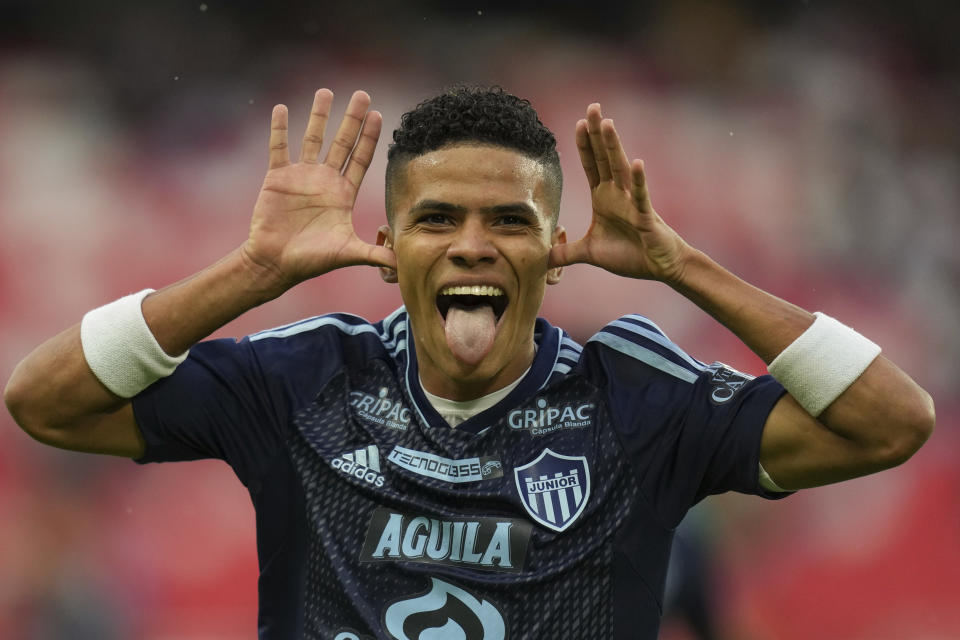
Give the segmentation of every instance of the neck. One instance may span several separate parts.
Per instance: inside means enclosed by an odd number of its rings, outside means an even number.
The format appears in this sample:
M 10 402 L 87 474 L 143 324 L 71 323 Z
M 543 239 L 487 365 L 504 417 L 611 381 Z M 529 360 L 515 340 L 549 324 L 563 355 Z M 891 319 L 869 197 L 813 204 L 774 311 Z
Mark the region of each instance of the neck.
M 437 396 L 456 401 L 468 401 L 490 394 L 507 386 L 521 377 L 532 364 L 536 350 L 532 337 L 524 348 L 516 351 L 516 355 L 502 367 L 490 374 L 486 373 L 488 367 L 492 364 L 486 359 L 477 365 L 470 368 L 457 361 L 452 370 L 439 366 L 421 347 L 415 336 L 414 341 L 416 345 L 420 380 L 425 390 Z

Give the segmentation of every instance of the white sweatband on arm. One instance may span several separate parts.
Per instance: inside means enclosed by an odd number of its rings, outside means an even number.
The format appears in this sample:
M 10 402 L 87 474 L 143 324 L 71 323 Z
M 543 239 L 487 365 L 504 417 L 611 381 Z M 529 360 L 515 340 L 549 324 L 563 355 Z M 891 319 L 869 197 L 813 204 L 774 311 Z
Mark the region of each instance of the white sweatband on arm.
M 95 376 L 113 393 L 124 398 L 132 397 L 156 381 L 171 374 L 177 366 L 186 359 L 189 351 L 175 357 L 165 353 L 150 330 L 143 316 L 141 305 L 143 300 L 154 289 L 146 289 L 90 311 L 83 318 L 81 324 L 81 340 L 84 356 Z
M 818 416 L 859 377 L 880 352 L 880 347 L 851 328 L 820 312 L 814 312 L 815 319 L 812 325 L 777 356 L 768 366 L 768 371 L 798 402 L 811 416 Z

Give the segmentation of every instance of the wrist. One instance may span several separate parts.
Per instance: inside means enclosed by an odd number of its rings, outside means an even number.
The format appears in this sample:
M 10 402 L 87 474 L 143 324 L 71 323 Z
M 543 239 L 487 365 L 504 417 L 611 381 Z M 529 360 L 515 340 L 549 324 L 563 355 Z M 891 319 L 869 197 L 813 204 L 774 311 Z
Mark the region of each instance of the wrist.
M 278 297 L 297 284 L 285 277 L 281 270 L 271 264 L 260 261 L 255 258 L 244 244 L 229 257 L 234 256 L 239 260 L 239 274 L 246 282 L 246 290 L 250 292 L 254 299 L 254 306 L 270 301 Z
M 148 296 L 143 302 L 143 313 L 148 325 L 159 343 L 168 353 L 180 353 L 244 313 L 279 296 L 289 288 L 275 275 L 246 258 L 242 247 L 231 252 L 219 261 L 195 274 Z
M 717 266 L 705 253 L 688 245 L 684 242 L 682 248 L 679 252 L 679 256 L 671 270 L 663 276 L 662 281 L 679 293 L 688 297 L 688 293 L 697 289 L 696 282 L 706 273 Z

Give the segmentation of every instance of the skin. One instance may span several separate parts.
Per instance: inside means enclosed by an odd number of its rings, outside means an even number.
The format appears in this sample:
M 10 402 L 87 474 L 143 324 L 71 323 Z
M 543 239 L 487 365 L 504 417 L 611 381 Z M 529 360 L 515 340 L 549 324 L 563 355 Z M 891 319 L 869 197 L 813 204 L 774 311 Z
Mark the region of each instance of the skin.
M 147 324 L 166 353 L 180 353 L 241 313 L 276 297 L 298 283 L 344 266 L 362 264 L 380 266 L 385 277 L 398 283 L 410 313 L 423 381 L 429 390 L 454 399 L 474 398 L 514 381 L 533 359 L 533 322 L 547 284 L 558 279 L 562 266 L 585 263 L 630 278 L 662 281 L 725 325 L 768 364 L 813 322 L 812 314 L 746 283 L 685 242 L 657 213 L 651 202 L 641 159 L 628 160 L 611 119 L 604 119 L 599 104 L 590 105 L 574 131 L 592 202 L 592 221 L 585 237 L 567 244 L 562 229 L 549 227 L 542 176 L 529 160 L 510 150 L 457 144 L 411 161 L 392 227 L 381 228 L 376 245 L 364 243 L 355 233 L 351 212 L 379 136 L 382 119 L 365 92 L 355 92 L 322 162 L 320 158 L 333 95 L 324 89 L 317 92 L 297 163 L 288 158 L 286 107 L 276 106 L 272 114 L 268 171 L 253 213 L 249 237 L 242 246 L 200 273 L 147 296 L 142 307 Z M 908 459 L 932 433 L 935 417 L 931 396 L 882 355 L 816 419 L 808 414 L 787 394 L 777 403 L 764 426 L 760 461 L 780 487 L 795 489 L 835 482 L 892 467 Z M 5 390 L 5 402 L 18 423 L 34 438 L 60 448 L 139 457 L 145 448 L 128 401 L 112 395 L 86 366 L 77 324 L 39 346 L 18 365 Z M 443 285 L 489 281 L 506 289 L 511 301 L 498 327 L 493 350 L 475 367 L 456 360 L 447 347 L 434 301 Z
M 542 165 L 512 150 L 491 146 L 455 145 L 425 154 L 408 162 L 397 194 L 392 226 L 380 227 L 378 243 L 394 250 L 398 268 L 381 270 L 385 281 L 398 283 L 412 324 L 422 383 L 429 392 L 455 400 L 468 400 L 494 391 L 516 380 L 530 366 L 534 355 L 533 328 L 547 285 L 559 281 L 561 268 L 547 268 L 551 247 L 565 240 L 565 231 L 552 225 Z M 435 304 L 439 292 L 449 285 L 496 285 L 505 291 L 509 304 L 497 324 L 496 337 L 488 355 L 475 367 L 454 357 L 446 342 L 443 317 Z

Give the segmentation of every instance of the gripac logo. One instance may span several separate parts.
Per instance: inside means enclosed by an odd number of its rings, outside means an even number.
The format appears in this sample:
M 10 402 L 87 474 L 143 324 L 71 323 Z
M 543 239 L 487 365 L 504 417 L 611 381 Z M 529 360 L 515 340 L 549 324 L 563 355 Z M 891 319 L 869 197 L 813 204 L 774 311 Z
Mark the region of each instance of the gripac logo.
M 349 405 L 355 409 L 357 415 L 367 421 L 401 431 L 407 431 L 411 418 L 411 411 L 401 402 L 388 397 L 389 389 L 382 386 L 376 396 L 363 391 L 350 391 L 349 396 Z
M 528 521 L 503 517 L 431 517 L 378 507 L 371 517 L 360 556 L 361 562 L 411 562 L 443 565 L 502 572 L 518 572 L 522 571 L 533 526 Z
M 709 381 L 711 394 L 710 399 L 715 405 L 723 404 L 731 400 L 747 382 L 754 379 L 754 376 L 740 372 L 721 363 L 715 363 L 706 369 L 712 374 Z
M 527 430 L 533 435 L 544 435 L 564 429 L 580 429 L 590 427 L 593 421 L 592 414 L 595 407 L 594 403 L 565 403 L 558 405 L 550 405 L 545 398 L 537 398 L 536 403 L 536 408 L 517 409 L 508 413 L 508 423 L 511 428 L 517 430 Z
M 476 640 L 505 640 L 507 636 L 506 622 L 494 602 L 479 597 L 460 587 L 431 576 L 430 588 L 423 594 L 400 599 L 388 606 L 383 615 L 383 626 L 393 640 L 447 640 L 451 639 Z
M 386 457 L 395 464 L 416 474 L 453 483 L 474 482 L 503 476 L 502 465 L 499 459 L 491 456 L 456 459 L 445 458 L 432 453 L 410 449 L 397 445 Z

